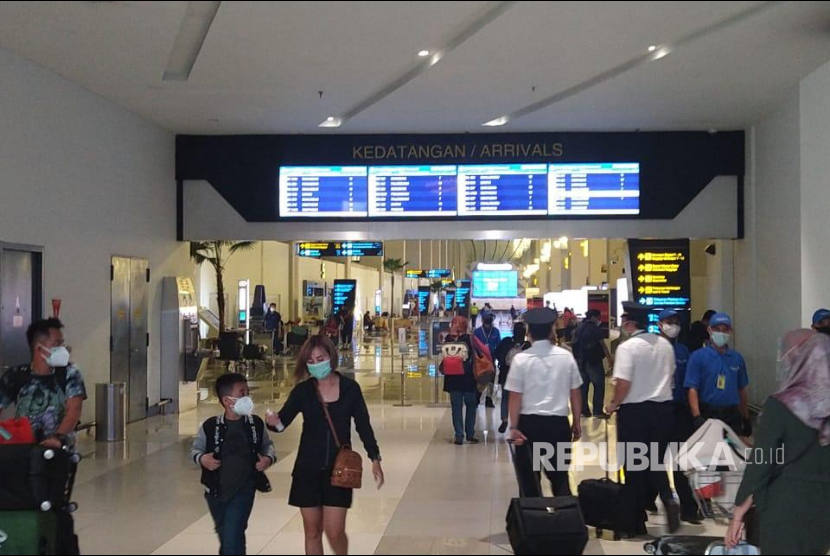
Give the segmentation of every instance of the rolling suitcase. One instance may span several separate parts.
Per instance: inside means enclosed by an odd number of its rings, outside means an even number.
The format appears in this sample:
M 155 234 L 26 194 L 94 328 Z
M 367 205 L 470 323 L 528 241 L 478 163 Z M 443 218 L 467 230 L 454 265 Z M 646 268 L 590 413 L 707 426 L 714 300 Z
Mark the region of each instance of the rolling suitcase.
M 37 510 L 48 511 L 52 509 L 74 509 L 69 500 L 80 456 L 63 450 L 56 450 L 44 448 L 38 445 L 22 445 L 0 445 L 0 475 L 3 479 L 0 483 L 0 510 Z
M 522 490 L 519 470 L 515 465 L 515 456 L 514 447 L 509 443 L 520 492 L 520 497 L 511 500 L 506 517 L 506 530 L 514 553 L 518 555 L 536 555 L 581 554 L 587 544 L 588 536 L 578 499 L 572 496 L 546 497 L 534 496 L 528 497 Z M 537 492 L 532 494 L 541 493 L 541 486 L 539 483 Z
M 578 486 L 578 496 L 586 524 L 595 527 L 597 538 L 602 535 L 603 530 L 613 531 L 614 540 L 633 537 L 645 531 L 644 515 L 637 509 L 636 498 L 633 492 L 620 482 L 611 482 L 607 469 L 604 478 L 583 480 Z M 605 434 L 606 446 L 609 451 L 608 442 L 608 421 L 605 420 Z M 606 462 L 610 462 L 610 457 L 606 457 Z

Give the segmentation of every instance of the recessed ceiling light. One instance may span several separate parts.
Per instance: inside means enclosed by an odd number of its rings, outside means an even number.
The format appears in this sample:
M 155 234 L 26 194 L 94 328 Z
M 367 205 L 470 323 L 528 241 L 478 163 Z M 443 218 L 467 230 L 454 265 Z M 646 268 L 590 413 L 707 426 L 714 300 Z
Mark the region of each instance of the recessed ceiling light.
M 482 124 L 484 126 L 493 127 L 502 126 L 508 123 L 510 117 L 506 116 L 502 116 L 489 121 Z
M 661 47 L 654 51 L 651 56 L 651 60 L 658 60 L 663 58 L 672 52 L 669 47 Z
M 648 51 L 650 52 L 654 52 L 657 48 L 657 46 L 655 45 L 651 45 L 648 47 Z
M 420 57 L 424 57 L 429 56 L 430 52 L 429 50 L 425 49 L 418 51 L 418 56 Z
M 334 128 L 342 126 L 342 119 L 338 117 L 328 116 L 325 120 L 318 125 L 318 127 L 325 127 Z

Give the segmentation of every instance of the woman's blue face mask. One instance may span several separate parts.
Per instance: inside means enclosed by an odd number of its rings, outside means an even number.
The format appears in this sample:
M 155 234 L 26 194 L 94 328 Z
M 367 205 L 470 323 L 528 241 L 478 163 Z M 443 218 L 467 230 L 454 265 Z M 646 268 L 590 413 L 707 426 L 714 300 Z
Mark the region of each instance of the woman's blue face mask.
M 318 380 L 322 380 L 331 374 L 331 364 L 330 360 L 327 360 L 316 363 L 307 363 L 307 367 L 309 372 L 311 376 Z

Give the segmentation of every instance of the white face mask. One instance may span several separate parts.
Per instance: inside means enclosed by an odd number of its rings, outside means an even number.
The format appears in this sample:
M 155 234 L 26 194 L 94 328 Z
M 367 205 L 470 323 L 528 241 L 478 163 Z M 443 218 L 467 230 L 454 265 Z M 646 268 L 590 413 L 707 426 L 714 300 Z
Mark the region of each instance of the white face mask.
M 65 367 L 69 364 L 70 354 L 66 347 L 62 346 L 60 346 L 53 348 L 43 348 L 49 351 L 51 355 L 42 355 L 46 363 L 51 367 Z
M 711 338 L 713 342 L 717 347 L 721 348 L 727 345 L 730 339 L 730 334 L 721 332 L 711 332 Z
M 240 416 L 251 416 L 254 411 L 254 402 L 250 396 L 246 396 L 239 398 L 229 398 L 236 400 L 232 409 L 234 413 Z
M 673 339 L 677 337 L 680 333 L 681 329 L 680 325 L 674 324 L 662 324 L 661 327 L 662 332 L 668 337 Z

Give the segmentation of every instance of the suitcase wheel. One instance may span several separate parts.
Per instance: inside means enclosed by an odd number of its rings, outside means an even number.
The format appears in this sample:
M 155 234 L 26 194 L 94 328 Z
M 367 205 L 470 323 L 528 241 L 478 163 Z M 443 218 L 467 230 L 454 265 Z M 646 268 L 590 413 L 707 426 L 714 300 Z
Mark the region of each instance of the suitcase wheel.
M 71 502 L 66 506 L 66 511 L 69 513 L 73 513 L 77 511 L 78 509 L 78 504 L 75 502 Z
M 82 458 L 80 454 L 79 454 L 76 453 L 72 455 L 70 459 L 71 462 L 77 465 L 81 460 Z

